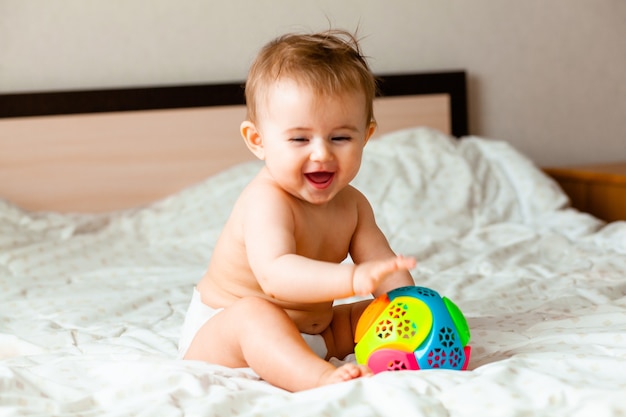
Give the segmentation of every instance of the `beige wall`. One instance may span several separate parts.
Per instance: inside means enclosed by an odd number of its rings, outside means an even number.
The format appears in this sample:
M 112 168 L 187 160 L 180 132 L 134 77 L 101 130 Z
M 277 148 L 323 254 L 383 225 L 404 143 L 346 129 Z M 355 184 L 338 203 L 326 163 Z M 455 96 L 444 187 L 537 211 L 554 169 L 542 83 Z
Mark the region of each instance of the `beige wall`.
M 622 0 L 327 0 L 323 1 L 269 0 L 0 0 L 0 92 L 226 81 L 243 79 L 255 51 L 270 38 L 286 31 L 332 27 L 360 28 L 365 52 L 370 56 L 373 69 L 380 73 L 463 68 L 470 74 L 470 128 L 474 134 L 508 141 L 542 165 L 626 160 L 626 2 Z

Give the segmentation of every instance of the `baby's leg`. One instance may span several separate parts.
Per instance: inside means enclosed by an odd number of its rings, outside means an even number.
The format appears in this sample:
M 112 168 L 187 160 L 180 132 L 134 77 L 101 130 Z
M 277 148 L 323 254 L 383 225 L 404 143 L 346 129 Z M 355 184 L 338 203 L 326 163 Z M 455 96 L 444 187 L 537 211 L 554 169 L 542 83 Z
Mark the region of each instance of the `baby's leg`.
M 251 297 L 241 299 L 212 318 L 198 331 L 184 359 L 200 360 L 233 368 L 242 367 L 250 367 L 262 378 L 272 384 L 291 391 L 298 391 L 326 384 L 348 380 L 372 374 L 367 368 L 351 364 L 337 368 L 316 356 L 306 344 L 294 323 L 283 310 L 270 302 L 260 298 Z
M 322 333 L 327 345 L 328 352 L 327 359 L 334 357 L 341 359 L 354 352 L 355 343 L 354 342 L 354 337 L 358 321 L 364 311 L 371 302 L 371 300 L 365 300 L 359 302 L 335 306 L 333 310 L 333 319 L 331 324 L 327 330 Z

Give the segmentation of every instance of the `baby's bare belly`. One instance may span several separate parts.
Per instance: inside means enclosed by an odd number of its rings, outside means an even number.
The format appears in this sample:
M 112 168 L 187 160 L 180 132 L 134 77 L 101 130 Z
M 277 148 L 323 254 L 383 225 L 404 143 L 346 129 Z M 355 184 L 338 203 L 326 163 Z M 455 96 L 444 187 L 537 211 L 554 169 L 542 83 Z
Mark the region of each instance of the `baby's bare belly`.
M 332 303 L 330 304 L 310 306 L 305 310 L 300 309 L 296 310 L 284 308 L 287 313 L 291 318 L 302 333 L 314 334 L 318 334 L 325 330 L 331 323 L 333 316 Z

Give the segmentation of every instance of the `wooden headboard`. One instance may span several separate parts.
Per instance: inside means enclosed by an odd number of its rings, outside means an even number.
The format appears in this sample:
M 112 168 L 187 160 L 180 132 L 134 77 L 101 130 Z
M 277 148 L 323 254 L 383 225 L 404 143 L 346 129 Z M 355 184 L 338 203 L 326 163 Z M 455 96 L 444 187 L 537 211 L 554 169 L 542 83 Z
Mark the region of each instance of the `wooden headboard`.
M 144 205 L 174 193 L 234 164 L 254 159 L 239 136 L 239 124 L 246 118 L 242 83 L 80 91 L 9 94 L 0 95 L 0 197 L 28 210 L 71 212 L 102 212 Z M 379 127 L 377 135 L 412 126 L 429 126 L 458 137 L 468 134 L 466 86 L 465 74 L 462 70 L 385 76 L 380 77 L 381 96 L 375 101 L 375 114 Z

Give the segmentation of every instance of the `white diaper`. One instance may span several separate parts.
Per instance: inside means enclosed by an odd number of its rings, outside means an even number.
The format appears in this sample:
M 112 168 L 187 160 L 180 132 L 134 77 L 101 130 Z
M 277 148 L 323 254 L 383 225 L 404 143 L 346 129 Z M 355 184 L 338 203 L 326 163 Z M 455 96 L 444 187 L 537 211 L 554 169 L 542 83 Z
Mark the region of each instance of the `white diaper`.
M 194 286 L 192 297 L 183 324 L 178 346 L 178 350 L 179 358 L 183 358 L 190 346 L 195 336 L 201 327 L 211 318 L 223 310 L 222 308 L 215 309 L 202 303 L 199 291 Z
M 193 294 L 184 321 L 178 347 L 179 358 L 183 358 L 190 346 L 196 334 L 204 324 L 214 316 L 223 310 L 222 308 L 215 309 L 202 303 L 200 294 L 194 286 Z M 304 340 L 317 356 L 324 359 L 328 352 L 323 337 L 318 334 L 314 335 L 301 333 Z

